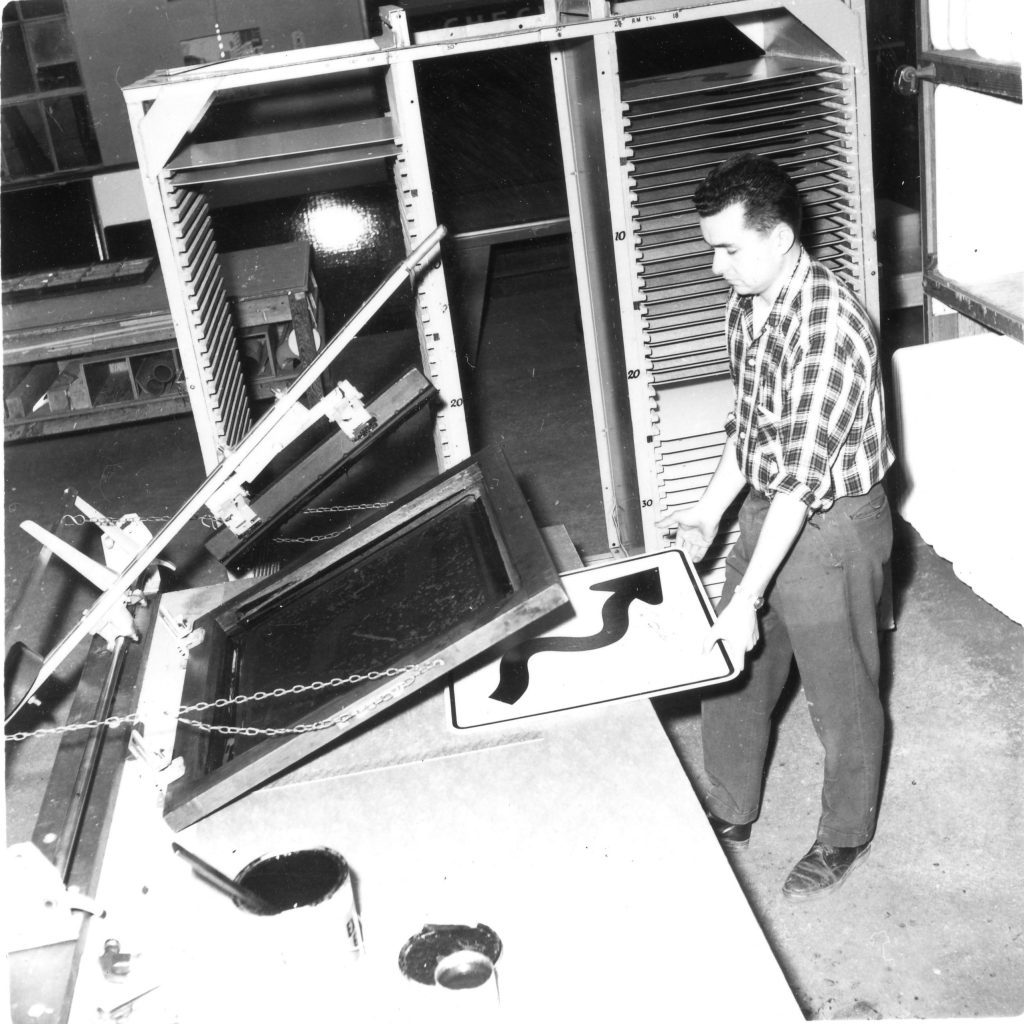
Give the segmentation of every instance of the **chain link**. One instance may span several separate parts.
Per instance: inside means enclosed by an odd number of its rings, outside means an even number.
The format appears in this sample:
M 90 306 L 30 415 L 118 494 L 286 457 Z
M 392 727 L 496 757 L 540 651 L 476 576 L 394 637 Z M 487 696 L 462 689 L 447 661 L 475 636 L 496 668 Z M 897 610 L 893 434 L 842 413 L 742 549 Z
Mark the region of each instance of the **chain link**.
M 387 508 L 394 503 L 390 501 L 347 505 L 321 506 L 313 507 L 303 510 L 303 514 L 310 515 L 334 513 L 343 513 L 362 510 L 371 510 Z M 351 532 L 351 526 L 343 529 L 327 533 L 296 537 L 272 537 L 273 544 L 313 544 L 335 539 Z
M 445 664 L 443 659 L 436 658 L 431 661 L 340 677 L 262 691 L 181 706 L 174 712 L 160 712 L 161 716 L 175 718 L 183 724 L 207 732 L 229 735 L 254 736 L 273 736 L 310 732 L 345 723 L 380 706 L 393 700 L 412 686 L 418 676 L 428 670 Z M 308 693 L 363 682 L 397 678 L 408 673 L 410 678 L 403 685 L 389 690 L 360 712 L 342 712 L 321 721 L 288 727 L 246 727 L 217 725 L 183 717 L 190 714 Z M 138 722 L 141 716 L 137 711 L 126 715 L 14 733 L 5 736 L 5 742 L 20 742 L 33 737 L 56 735 L 104 727 L 115 728 L 121 724 Z
M 89 523 L 99 525 L 117 526 L 121 520 L 108 517 L 90 517 L 84 514 L 76 514 L 66 513 L 61 516 L 60 524 L 66 526 L 81 526 Z M 192 517 L 192 521 L 200 522 L 204 526 L 210 529 L 217 529 L 223 522 L 211 514 L 205 513 Z M 160 516 L 140 516 L 136 517 L 139 522 L 169 522 L 172 517 L 168 515 Z
M 272 538 L 272 542 L 276 544 L 309 544 L 318 543 L 323 541 L 335 539 L 349 532 L 348 528 L 330 533 L 320 534 L 298 537 L 276 537 Z
M 380 509 L 389 507 L 395 502 L 389 501 L 345 505 L 319 506 L 309 508 L 302 510 L 303 514 L 311 515 L 366 510 Z
M 361 503 L 346 505 L 316 506 L 301 510 L 304 515 L 331 514 L 388 508 L 394 503 L 384 500 L 383 502 Z M 88 523 L 112 526 L 118 525 L 119 519 L 107 517 L 91 517 L 84 514 L 65 513 L 61 518 L 61 526 L 81 526 Z M 314 543 L 335 538 L 348 531 L 344 530 L 309 537 L 287 538 L 274 538 L 275 543 L 292 543 L 297 544 Z M 223 521 L 209 513 L 192 516 L 192 520 L 201 523 L 205 528 L 213 530 L 223 526 Z M 137 516 L 139 522 L 168 522 L 172 517 L 168 515 L 154 516 Z

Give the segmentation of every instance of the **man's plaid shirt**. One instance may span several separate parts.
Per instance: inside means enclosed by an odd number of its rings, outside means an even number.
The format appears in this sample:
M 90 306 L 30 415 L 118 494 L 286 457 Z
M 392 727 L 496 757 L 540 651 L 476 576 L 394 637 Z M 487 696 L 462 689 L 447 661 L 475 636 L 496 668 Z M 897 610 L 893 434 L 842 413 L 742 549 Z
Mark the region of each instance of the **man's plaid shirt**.
M 850 291 L 833 273 L 802 251 L 791 279 L 778 296 L 759 336 L 752 337 L 751 298 L 732 293 L 726 309 L 726 332 L 736 403 L 726 422 L 727 436 L 736 436 L 738 465 L 753 487 L 764 494 L 793 493 L 813 511 L 829 508 L 836 498 L 864 494 L 882 478 L 894 459 L 886 428 L 876 340 L 870 321 Z

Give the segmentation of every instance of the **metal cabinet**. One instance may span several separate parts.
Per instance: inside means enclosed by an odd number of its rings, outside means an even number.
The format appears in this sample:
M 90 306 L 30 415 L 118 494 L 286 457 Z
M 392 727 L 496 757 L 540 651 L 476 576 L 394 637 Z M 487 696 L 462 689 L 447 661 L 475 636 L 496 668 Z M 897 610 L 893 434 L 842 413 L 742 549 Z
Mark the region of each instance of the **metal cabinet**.
M 232 323 L 236 334 L 245 382 L 250 404 L 272 398 L 275 390 L 286 387 L 300 367 L 309 363 L 323 342 L 324 316 L 317 282 L 311 267 L 309 246 L 301 241 L 224 254 L 221 260 Z

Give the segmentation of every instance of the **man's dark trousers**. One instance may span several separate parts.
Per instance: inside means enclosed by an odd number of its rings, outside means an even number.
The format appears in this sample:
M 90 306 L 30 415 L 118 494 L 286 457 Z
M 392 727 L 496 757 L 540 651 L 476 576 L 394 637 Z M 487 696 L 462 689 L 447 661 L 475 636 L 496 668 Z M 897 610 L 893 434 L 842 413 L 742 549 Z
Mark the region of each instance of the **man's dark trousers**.
M 748 666 L 737 682 L 705 697 L 702 706 L 703 757 L 710 786 L 705 806 L 713 815 L 733 823 L 749 823 L 758 816 L 772 714 L 795 657 L 813 723 L 826 753 L 818 840 L 829 846 L 857 846 L 871 841 L 875 826 L 884 735 L 884 716 L 878 690 L 879 667 L 878 608 L 892 543 L 891 514 L 880 483 L 864 496 L 839 498 L 830 509 L 809 519 L 766 595 L 766 603 L 761 615 L 761 641 L 748 656 Z M 752 490 L 740 509 L 740 535 L 728 560 L 723 606 L 744 573 L 769 507 L 768 499 Z

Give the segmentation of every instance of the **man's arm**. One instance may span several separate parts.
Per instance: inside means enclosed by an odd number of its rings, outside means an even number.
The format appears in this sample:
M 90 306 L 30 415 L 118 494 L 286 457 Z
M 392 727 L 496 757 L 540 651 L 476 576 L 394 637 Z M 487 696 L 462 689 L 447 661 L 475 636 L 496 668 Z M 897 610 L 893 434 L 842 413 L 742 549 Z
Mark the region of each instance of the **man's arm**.
M 704 649 L 709 649 L 716 640 L 723 640 L 734 662 L 741 663 L 746 653 L 756 645 L 759 637 L 758 617 L 754 604 L 765 592 L 800 534 L 807 517 L 807 505 L 798 497 L 789 493 L 777 493 L 772 501 L 746 571 L 729 602 L 708 634 Z
M 755 600 L 763 595 L 801 532 L 807 516 L 807 506 L 799 497 L 788 493 L 777 493 L 772 502 L 746 572 L 731 600 L 707 635 L 704 648 L 709 650 L 716 640 L 723 639 L 734 662 L 739 664 L 758 641 L 759 631 Z M 729 437 L 711 480 L 698 502 L 692 507 L 673 513 L 656 522 L 657 528 L 676 529 L 675 546 L 682 548 L 695 563 L 701 560 L 716 537 L 722 516 L 747 483 L 737 463 L 735 435 Z
M 746 572 L 730 602 L 720 613 L 718 620 L 707 636 L 704 647 L 709 650 L 716 640 L 724 640 L 734 662 L 741 663 L 746 653 L 756 645 L 759 635 L 758 619 L 754 604 L 757 598 L 762 597 L 799 535 L 806 520 L 807 506 L 800 498 L 788 493 L 777 493 L 772 503 Z M 692 507 L 671 514 L 656 522 L 659 528 L 676 530 L 675 546 L 682 548 L 695 563 L 701 560 L 716 537 L 722 516 L 747 483 L 737 463 L 735 434 L 728 439 L 712 478 L 699 501 Z

